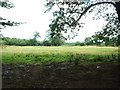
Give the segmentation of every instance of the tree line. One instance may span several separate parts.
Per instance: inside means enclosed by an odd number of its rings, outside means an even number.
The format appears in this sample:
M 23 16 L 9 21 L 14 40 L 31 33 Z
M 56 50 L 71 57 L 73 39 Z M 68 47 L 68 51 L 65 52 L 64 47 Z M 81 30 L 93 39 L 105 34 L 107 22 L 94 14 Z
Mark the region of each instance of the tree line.
M 66 42 L 65 43 L 66 39 L 61 33 L 61 37 L 60 34 L 58 38 L 58 36 L 54 37 L 51 37 L 50 34 L 52 33 L 47 34 L 46 38 L 42 41 L 38 41 L 37 38 L 40 38 L 40 36 L 38 32 L 35 32 L 34 35 L 35 36 L 31 39 L 20 39 L 16 38 L 4 37 L 1 35 L 0 34 L 1 38 L 1 44 L 5 45 L 9 45 L 24 46 L 59 46 L 63 45 L 74 46 L 94 46 L 92 45 L 99 46 L 119 46 L 118 42 L 118 38 L 117 36 L 115 37 L 109 38 L 111 37 L 103 37 L 99 35 L 100 33 L 101 32 L 96 32 L 95 34 L 90 37 L 86 37 L 84 41 L 82 42 L 78 41 L 74 42 Z
M 1 44 L 4 45 L 10 45 L 23 46 L 60 46 L 64 44 L 64 43 L 57 39 L 55 39 L 55 41 L 48 40 L 38 41 L 37 40 L 33 38 L 34 39 L 21 39 L 15 38 L 5 37 L 3 38 L 2 39 Z
M 50 32 L 52 31 L 48 30 L 47 33 L 46 38 L 42 41 L 38 41 L 37 39 L 41 37 L 39 32 L 34 32 L 33 36 L 34 34 L 34 37 L 30 39 L 21 39 L 15 38 L 5 37 L 1 34 L 0 33 L 1 44 L 4 45 L 9 45 L 24 46 L 60 46 L 64 44 L 65 42 L 65 38 L 61 33 L 58 38 L 57 34 L 55 37 L 51 37 L 51 33 Z

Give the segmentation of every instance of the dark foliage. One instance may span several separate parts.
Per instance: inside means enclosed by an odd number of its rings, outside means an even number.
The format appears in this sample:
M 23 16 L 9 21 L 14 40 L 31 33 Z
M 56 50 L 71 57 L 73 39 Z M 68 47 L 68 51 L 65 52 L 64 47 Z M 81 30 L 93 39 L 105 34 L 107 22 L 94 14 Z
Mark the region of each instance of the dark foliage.
M 53 14 L 54 17 L 50 25 L 49 26 L 53 33 L 52 32 L 52 37 L 58 33 L 65 32 L 63 33 L 71 32 L 71 35 L 69 34 L 67 39 L 69 39 L 73 38 L 78 35 L 77 32 L 78 31 L 83 27 L 83 23 L 80 21 L 83 15 L 84 17 L 87 13 L 87 15 L 93 11 L 97 13 L 97 17 L 96 15 L 95 18 L 98 17 L 97 19 L 101 17 L 105 17 L 109 18 L 107 20 L 110 22 L 108 26 L 107 24 L 105 28 L 102 32 L 102 33 L 106 34 L 107 37 L 113 36 L 115 35 L 111 33 L 117 33 L 116 30 L 119 30 L 118 26 L 120 21 L 120 1 L 118 2 L 110 1 L 106 2 L 102 2 L 98 0 L 94 1 L 87 1 L 81 2 L 80 0 L 76 0 L 76 2 L 72 2 L 58 1 L 52 1 L 54 2 L 48 1 L 48 4 L 47 2 L 46 6 L 48 9 L 47 8 L 46 12 L 51 10 L 55 5 L 58 7 L 58 10 L 54 11 Z M 111 7 L 112 5 L 116 11 L 116 14 L 118 15 L 113 15 L 113 13 L 104 13 L 107 9 Z M 114 24 L 116 26 L 113 26 L 113 24 L 117 19 L 118 25 L 116 24 Z M 106 30 L 105 29 L 107 28 L 107 29 L 109 31 L 105 32 Z M 112 23 L 111 20 L 111 14 L 112 16 Z M 112 27 L 109 27 L 109 30 L 107 27 L 110 26 Z M 118 29 L 113 29 L 115 27 Z M 103 14 L 105 15 L 102 15 Z

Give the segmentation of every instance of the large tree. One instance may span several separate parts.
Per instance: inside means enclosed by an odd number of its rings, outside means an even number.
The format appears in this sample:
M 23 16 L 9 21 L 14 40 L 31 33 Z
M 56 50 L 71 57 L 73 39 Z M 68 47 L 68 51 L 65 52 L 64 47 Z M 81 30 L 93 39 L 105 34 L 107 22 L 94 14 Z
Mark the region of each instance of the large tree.
M 106 13 L 106 10 L 112 6 L 113 8 L 114 6 L 114 11 L 116 11 L 116 12 L 115 16 L 116 14 L 115 20 L 116 18 L 119 22 L 120 24 L 120 0 L 119 2 L 111 1 L 111 0 L 107 2 L 101 2 L 100 0 L 88 1 L 81 2 L 81 0 L 76 0 L 72 2 L 70 0 L 69 2 L 56 0 L 57 1 L 48 1 L 46 5 L 46 7 L 47 7 L 49 8 L 45 11 L 47 11 L 51 10 L 54 6 L 57 6 L 58 8 L 57 10 L 53 12 L 53 15 L 54 17 L 51 24 L 48 26 L 51 28 L 52 32 L 55 32 L 51 35 L 53 36 L 57 33 L 61 32 L 65 32 L 65 33 L 70 31 L 71 33 L 72 31 L 72 37 L 75 37 L 77 35 L 77 31 L 79 31 L 82 26 L 82 22 L 79 21 L 83 18 L 81 17 L 90 14 L 88 13 L 96 12 L 98 17 L 98 18 L 103 17 L 109 17 L 111 13 Z M 115 29 L 111 30 L 114 31 L 114 30 Z M 119 28 L 118 26 L 118 28 L 117 31 Z M 68 36 L 69 38 L 69 35 Z

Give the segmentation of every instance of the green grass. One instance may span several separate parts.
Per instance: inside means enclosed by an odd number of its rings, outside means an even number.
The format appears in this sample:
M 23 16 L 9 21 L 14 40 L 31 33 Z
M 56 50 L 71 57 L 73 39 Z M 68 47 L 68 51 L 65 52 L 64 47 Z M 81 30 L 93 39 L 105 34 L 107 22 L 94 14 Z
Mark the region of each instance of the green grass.
M 3 47 L 2 54 L 2 63 L 5 64 L 20 64 L 18 63 L 27 64 L 40 64 L 61 62 L 66 61 L 66 62 L 70 62 L 74 65 L 77 65 L 81 63 L 90 63 L 88 62 L 97 63 L 95 62 L 99 63 L 109 61 L 116 61 L 118 58 L 118 47 L 105 47 L 89 46 L 58 46 L 59 47 L 52 46 L 48 47 L 44 46 L 8 46 L 4 48 Z
M 47 54 L 45 53 L 50 54 L 59 54 L 57 53 L 62 54 L 69 54 L 67 53 L 71 54 L 75 53 L 80 54 L 95 54 L 93 55 L 97 54 L 98 56 L 98 54 L 102 55 L 101 54 L 103 55 L 106 54 L 104 55 L 109 54 L 118 53 L 118 47 L 104 47 L 90 46 L 80 46 L 82 47 L 78 46 L 59 46 L 57 47 L 53 46 L 47 47 L 49 46 L 8 46 L 6 47 L 2 50 L 3 54 L 6 53 L 32 53 Z

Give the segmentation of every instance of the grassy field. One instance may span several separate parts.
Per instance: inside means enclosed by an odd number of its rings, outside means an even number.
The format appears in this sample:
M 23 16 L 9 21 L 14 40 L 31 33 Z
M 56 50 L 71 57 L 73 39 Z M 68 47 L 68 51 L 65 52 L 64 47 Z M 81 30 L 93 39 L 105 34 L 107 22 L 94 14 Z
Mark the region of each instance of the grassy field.
M 46 47 L 48 46 L 5 46 L 7 47 L 3 47 L 2 52 L 2 63 L 5 64 L 14 64 L 18 63 L 33 64 L 42 64 L 48 62 L 46 63 L 56 62 L 69 61 L 73 61 L 77 63 L 81 60 L 82 61 L 83 59 L 85 63 L 87 61 L 93 60 L 97 61 L 98 59 L 98 63 L 100 61 L 112 61 L 117 59 L 118 53 L 118 47 L 105 47 L 89 46 L 57 46 L 59 47 L 52 46 Z
M 120 77 L 118 62 L 118 47 L 106 47 L 86 46 L 60 46 L 56 47 L 52 46 L 51 47 L 39 46 L 3 46 L 2 53 L 2 87 L 5 88 L 117 88 L 120 86 L 119 82 L 119 75 Z
M 75 53 L 80 54 L 94 54 L 94 55 L 98 54 L 96 55 L 101 54 L 99 55 L 103 54 L 101 55 L 106 54 L 104 55 L 109 54 L 114 54 L 112 53 L 117 54 L 118 52 L 118 47 L 105 47 L 89 46 L 57 46 L 59 47 L 51 46 L 47 47 L 49 46 L 6 46 L 2 51 L 3 55 L 5 53 L 34 53 L 45 54 L 43 53 L 48 54 L 77 54 Z

